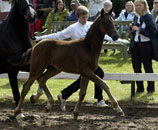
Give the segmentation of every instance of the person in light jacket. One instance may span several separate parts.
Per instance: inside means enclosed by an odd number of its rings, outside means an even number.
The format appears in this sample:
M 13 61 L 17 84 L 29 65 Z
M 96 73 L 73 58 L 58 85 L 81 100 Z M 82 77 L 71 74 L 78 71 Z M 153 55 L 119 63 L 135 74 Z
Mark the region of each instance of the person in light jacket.
M 135 16 L 135 7 L 133 2 L 131 1 L 127 1 L 129 2 L 126 2 L 125 6 L 125 10 L 124 8 L 119 15 L 119 17 L 115 20 L 118 21 L 133 21 L 133 20 Z M 121 33 L 120 37 L 123 38 L 123 33 L 122 35 L 123 31 L 123 26 L 121 26 Z M 126 25 L 125 29 L 126 31 L 128 27 Z

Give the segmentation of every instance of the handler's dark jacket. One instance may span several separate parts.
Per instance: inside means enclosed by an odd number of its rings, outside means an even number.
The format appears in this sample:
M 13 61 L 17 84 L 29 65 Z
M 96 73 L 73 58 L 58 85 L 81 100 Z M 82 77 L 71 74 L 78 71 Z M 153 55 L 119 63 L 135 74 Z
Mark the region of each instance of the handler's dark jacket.
M 132 25 L 134 25 L 140 27 L 140 29 L 139 33 L 145 36 L 150 38 L 152 40 L 155 36 L 157 32 L 157 27 L 154 20 L 152 15 L 149 13 L 146 14 L 140 17 L 140 24 L 137 23 L 137 21 L 138 17 L 136 15 L 134 18 Z M 130 43 L 129 53 L 131 54 L 132 52 L 133 46 L 134 48 L 134 40 L 136 33 L 137 32 L 132 30 L 131 32 L 132 36 Z M 146 26 L 145 28 L 141 28 L 141 26 L 143 22 L 147 25 Z M 157 51 L 158 53 L 158 50 Z

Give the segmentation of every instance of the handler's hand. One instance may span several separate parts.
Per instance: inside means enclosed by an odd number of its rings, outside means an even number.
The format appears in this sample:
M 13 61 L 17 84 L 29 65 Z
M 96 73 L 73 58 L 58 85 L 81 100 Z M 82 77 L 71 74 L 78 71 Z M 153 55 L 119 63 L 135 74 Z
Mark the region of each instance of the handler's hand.
M 132 26 L 132 30 L 137 31 L 139 31 L 140 30 L 138 26 Z
M 35 41 L 37 42 L 43 39 L 39 36 L 35 36 Z

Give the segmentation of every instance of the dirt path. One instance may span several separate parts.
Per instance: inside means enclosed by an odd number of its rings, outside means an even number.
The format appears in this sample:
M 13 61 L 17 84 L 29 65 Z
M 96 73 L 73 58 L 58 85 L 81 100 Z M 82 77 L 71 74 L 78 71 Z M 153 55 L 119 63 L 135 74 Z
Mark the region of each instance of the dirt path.
M 61 112 L 57 103 L 56 102 L 52 109 L 49 113 L 43 113 L 44 105 L 45 104 L 41 104 L 33 105 L 29 103 L 25 103 L 23 109 L 24 115 L 27 116 L 23 119 L 16 119 L 12 120 L 9 116 L 13 113 L 14 107 L 14 105 L 10 102 L 6 102 L 8 103 L 0 103 L 0 130 L 158 130 L 158 105 L 149 105 L 145 104 L 145 105 L 134 104 L 126 105 L 126 103 L 121 103 L 121 105 L 126 115 L 125 117 L 120 117 L 116 116 L 116 113 L 110 108 L 112 107 L 102 108 L 98 108 L 89 104 L 83 104 L 81 112 L 79 116 L 78 120 L 73 120 L 72 111 L 74 107 L 75 103 L 68 103 L 67 108 L 67 112 Z

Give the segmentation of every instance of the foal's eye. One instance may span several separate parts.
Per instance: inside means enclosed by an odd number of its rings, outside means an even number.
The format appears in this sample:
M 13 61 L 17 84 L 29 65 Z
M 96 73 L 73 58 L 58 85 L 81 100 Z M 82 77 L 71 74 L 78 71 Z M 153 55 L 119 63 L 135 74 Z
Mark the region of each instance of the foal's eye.
M 104 19 L 103 23 L 105 24 L 109 24 L 115 21 L 112 19 L 114 18 L 110 17 L 106 19 Z

